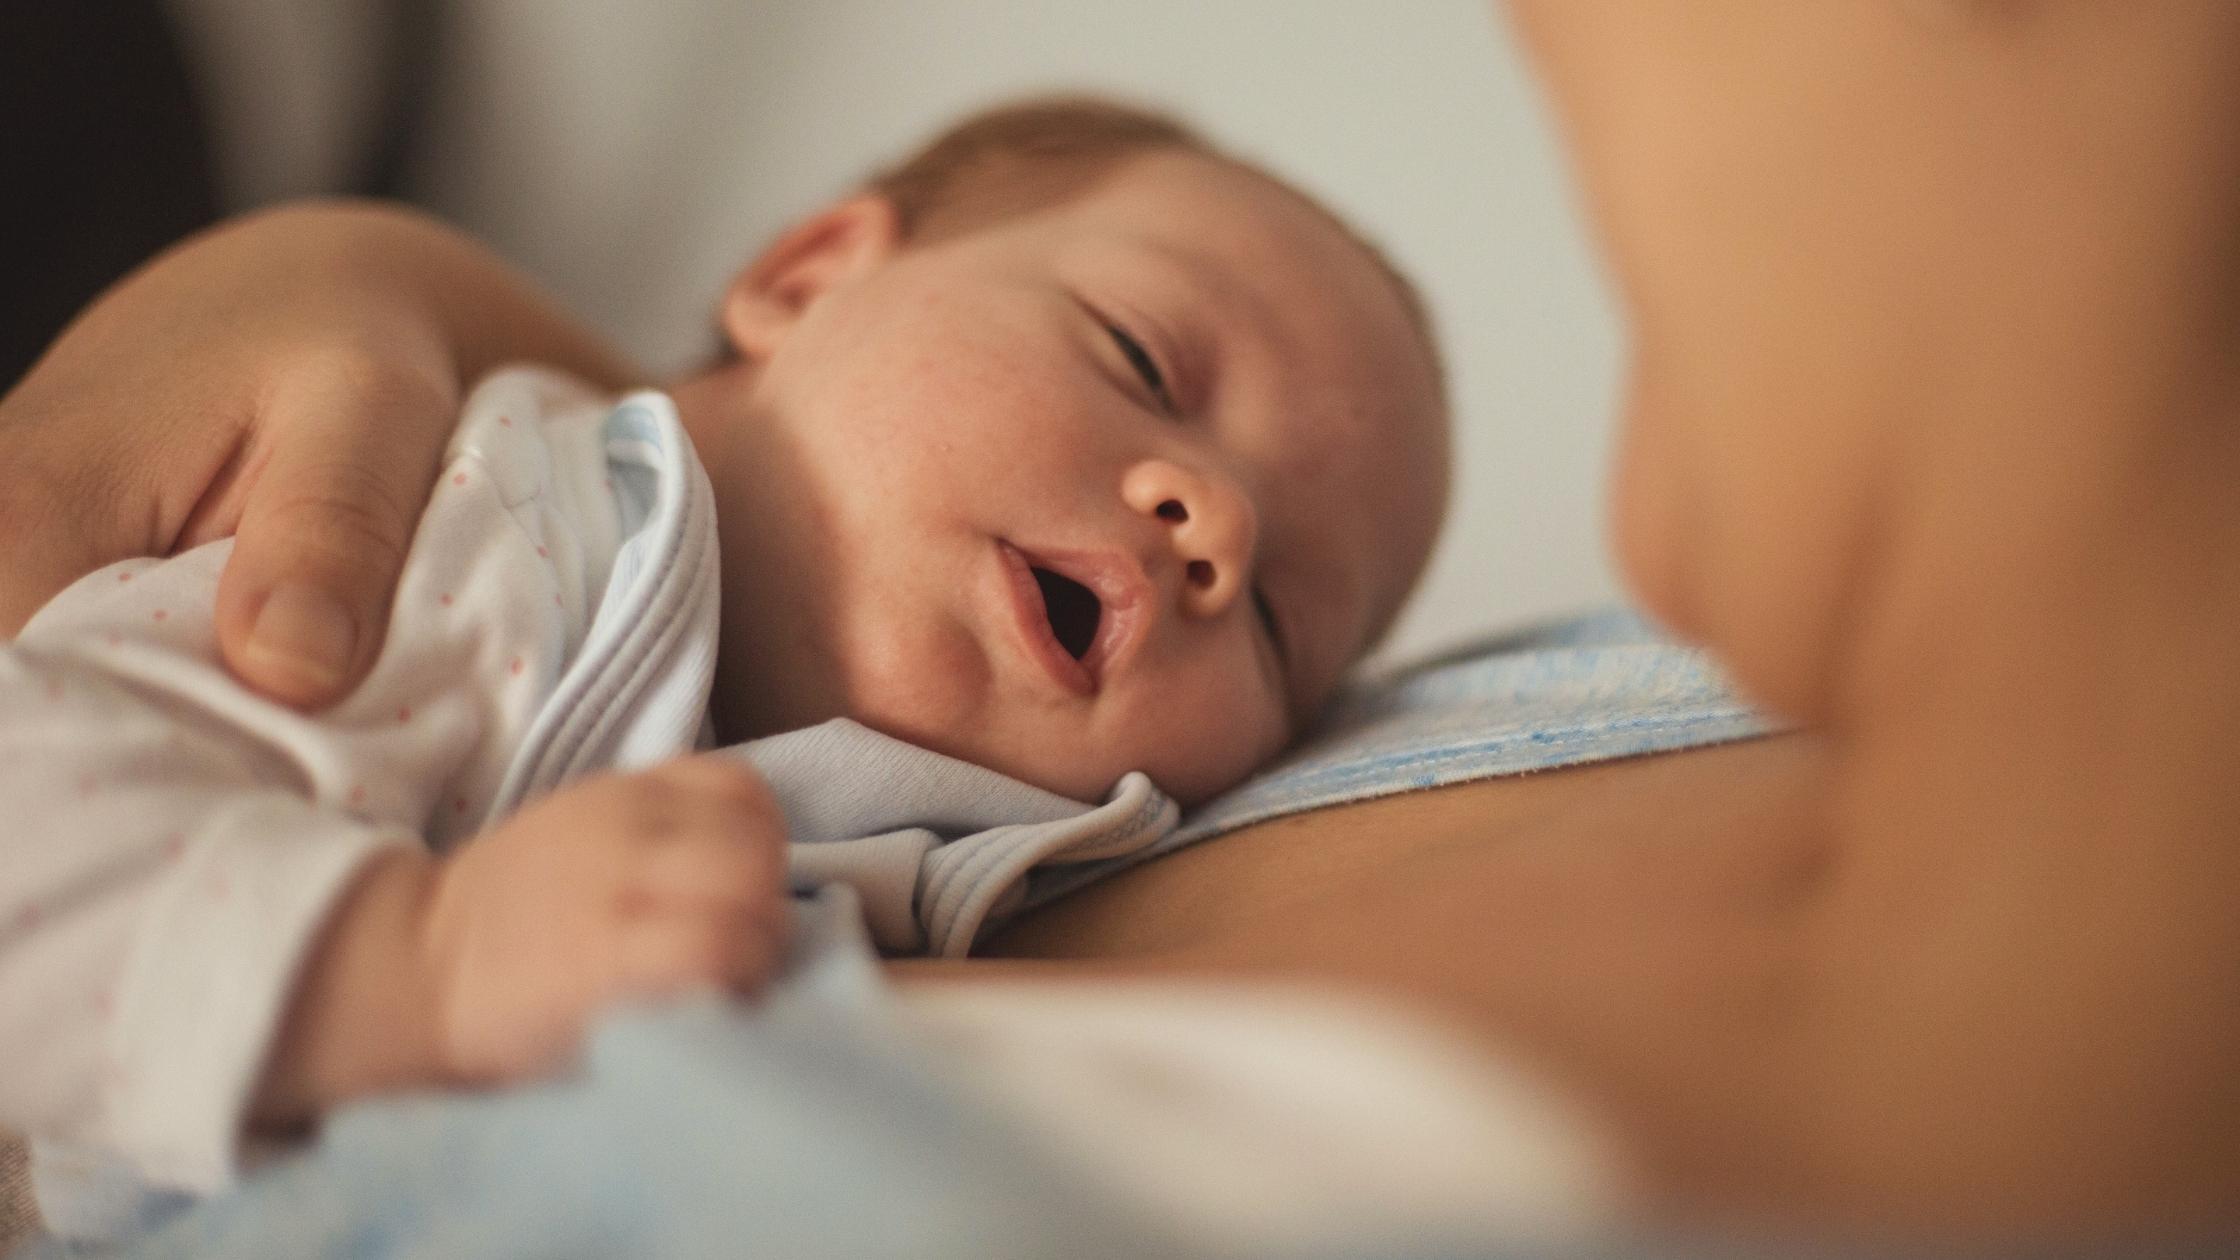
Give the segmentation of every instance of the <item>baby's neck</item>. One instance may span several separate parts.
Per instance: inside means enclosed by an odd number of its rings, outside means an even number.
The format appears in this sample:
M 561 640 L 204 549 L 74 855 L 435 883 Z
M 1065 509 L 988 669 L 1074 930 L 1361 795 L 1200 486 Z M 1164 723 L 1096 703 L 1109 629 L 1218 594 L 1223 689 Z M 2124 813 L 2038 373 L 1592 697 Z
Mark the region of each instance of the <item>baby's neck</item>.
M 714 440 L 719 430 L 742 413 L 754 380 L 754 367 L 739 360 L 723 360 L 692 371 L 663 383 L 660 388 L 671 397 L 704 465 L 717 458 L 725 444 Z
M 746 712 L 745 699 L 755 694 L 753 662 L 738 630 L 741 603 L 757 595 L 746 587 L 765 584 L 755 578 L 753 539 L 762 534 L 758 514 L 774 510 L 773 497 L 762 482 L 781 461 L 778 453 L 755 447 L 747 402 L 756 379 L 753 366 L 736 359 L 708 366 L 663 385 L 708 476 L 715 504 L 721 561 L 723 606 L 710 714 L 719 744 L 737 743 L 775 733 Z

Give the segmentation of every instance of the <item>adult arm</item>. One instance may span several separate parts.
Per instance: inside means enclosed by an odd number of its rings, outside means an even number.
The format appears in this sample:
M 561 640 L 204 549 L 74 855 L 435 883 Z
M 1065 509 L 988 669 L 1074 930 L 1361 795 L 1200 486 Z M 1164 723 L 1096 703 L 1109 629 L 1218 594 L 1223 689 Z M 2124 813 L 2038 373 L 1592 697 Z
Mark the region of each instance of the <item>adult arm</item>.
M 510 358 L 544 361 L 611 388 L 633 382 L 639 373 L 524 278 L 473 242 L 422 214 L 368 203 L 303 203 L 247 217 L 189 239 L 120 282 L 78 318 L 0 404 L 0 634 L 13 634 L 39 605 L 81 574 L 127 555 L 162 555 L 237 532 L 240 540 L 220 586 L 217 624 L 224 658 L 246 681 L 278 699 L 305 706 L 333 702 L 357 683 L 378 653 L 399 568 L 467 381 Z

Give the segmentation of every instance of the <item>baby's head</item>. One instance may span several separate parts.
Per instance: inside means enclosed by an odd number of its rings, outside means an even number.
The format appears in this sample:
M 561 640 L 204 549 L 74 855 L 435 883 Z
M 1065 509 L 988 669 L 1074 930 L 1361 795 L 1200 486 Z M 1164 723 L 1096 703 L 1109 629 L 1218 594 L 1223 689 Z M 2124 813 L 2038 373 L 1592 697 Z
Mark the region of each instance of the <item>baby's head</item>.
M 726 739 L 751 738 L 840 716 L 1075 797 L 1096 799 L 1125 771 L 1140 769 L 1190 803 L 1236 783 L 1294 735 L 1387 627 L 1423 568 L 1444 509 L 1448 461 L 1443 385 L 1417 298 L 1375 250 L 1302 194 L 1156 117 L 1092 102 L 1046 102 L 1002 109 L 963 123 L 866 189 L 793 227 L 729 284 L 719 320 L 734 357 L 675 389 L 715 488 L 724 567 L 723 643 L 713 707 Z

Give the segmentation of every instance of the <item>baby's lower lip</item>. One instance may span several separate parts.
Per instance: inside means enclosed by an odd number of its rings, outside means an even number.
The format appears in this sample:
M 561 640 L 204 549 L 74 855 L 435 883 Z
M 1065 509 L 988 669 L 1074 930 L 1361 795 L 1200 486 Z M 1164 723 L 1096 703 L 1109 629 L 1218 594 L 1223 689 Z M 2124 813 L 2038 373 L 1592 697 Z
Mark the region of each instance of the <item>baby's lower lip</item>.
M 1081 661 L 1076 659 L 1060 644 L 1051 630 L 1040 586 L 1035 580 L 1030 559 L 1007 541 L 998 539 L 997 548 L 1011 607 L 1013 626 L 1025 655 L 1064 689 L 1080 696 L 1094 695 L 1098 689 L 1096 675 Z

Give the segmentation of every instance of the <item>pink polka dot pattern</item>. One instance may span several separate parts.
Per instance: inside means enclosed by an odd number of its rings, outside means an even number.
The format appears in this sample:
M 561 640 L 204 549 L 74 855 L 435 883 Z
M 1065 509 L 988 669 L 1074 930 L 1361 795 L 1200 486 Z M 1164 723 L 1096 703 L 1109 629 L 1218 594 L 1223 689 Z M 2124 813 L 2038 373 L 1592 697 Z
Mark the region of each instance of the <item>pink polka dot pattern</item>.
M 406 723 L 410 721 L 412 717 L 412 709 L 408 706 L 401 706 L 396 713 L 396 720 L 400 723 Z
M 509 664 L 509 673 L 514 676 L 521 676 L 525 667 L 525 663 L 523 659 L 519 657 L 514 657 Z
M 152 616 L 155 621 L 160 622 L 167 620 L 168 616 L 168 610 L 160 608 L 153 610 Z
M 363 784 L 353 785 L 348 794 L 348 803 L 353 806 L 359 806 L 365 803 L 367 792 Z
M 454 486 L 463 486 L 467 484 L 467 475 L 463 472 L 454 474 L 452 479 Z
M 440 604 L 445 607 L 450 607 L 454 605 L 454 598 L 452 594 L 448 593 L 442 593 L 439 598 Z
M 129 571 L 118 572 L 117 580 L 122 583 L 131 581 L 134 575 Z

